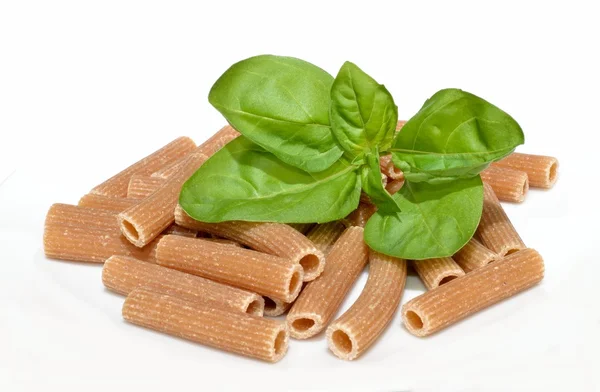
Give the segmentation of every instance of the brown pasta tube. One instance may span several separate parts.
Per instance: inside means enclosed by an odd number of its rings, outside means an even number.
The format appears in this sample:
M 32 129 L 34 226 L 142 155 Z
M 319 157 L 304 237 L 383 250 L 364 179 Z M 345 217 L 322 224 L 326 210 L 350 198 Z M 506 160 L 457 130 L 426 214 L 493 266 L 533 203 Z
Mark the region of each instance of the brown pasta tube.
M 147 197 L 163 185 L 166 180 L 161 178 L 139 175 L 133 175 L 130 180 L 127 192 L 127 198 L 134 199 L 143 199 Z
M 91 194 L 86 194 L 79 200 L 78 204 L 79 206 L 114 211 L 119 212 L 123 211 L 137 204 L 138 200 L 122 197 L 113 197 Z
M 342 301 L 366 264 L 368 257 L 368 248 L 363 240 L 363 228 L 354 226 L 346 229 L 334 245 L 327 257 L 327 262 L 323 274 L 315 280 L 307 284 L 300 295 L 294 303 L 287 316 L 287 323 L 292 337 L 299 339 L 304 339 L 314 336 L 325 328 L 339 307 Z
M 480 243 L 477 239 L 473 238 L 455 254 L 452 257 L 457 264 L 463 269 L 466 274 L 472 271 L 485 266 L 494 261 L 498 260 L 500 257 Z
M 119 214 L 118 217 L 122 233 L 136 246 L 141 247 L 150 242 L 164 230 L 174 222 L 174 211 L 177 204 L 182 185 L 209 157 L 202 154 L 197 153 L 191 155 L 177 173 L 173 175 L 158 189 L 148 197 L 139 201 L 137 204 Z
M 314 225 L 313 223 L 299 223 L 293 224 L 288 224 L 288 225 L 303 234 L 307 233 Z
M 185 236 L 194 238 L 198 236 L 198 232 L 194 230 L 182 227 L 175 224 L 171 224 L 168 228 L 164 230 L 162 234 L 169 234 Z
M 484 182 L 489 184 L 498 198 L 503 201 L 520 203 L 524 200 L 529 188 L 529 184 L 527 175 L 525 172 L 501 167 L 491 166 L 479 174 Z
M 335 242 L 343 232 L 345 230 L 345 226 L 340 221 L 336 221 L 315 225 L 307 234 L 307 238 L 326 256 Z
M 502 259 L 472 272 L 447 284 L 427 292 L 407 302 L 402 309 L 402 314 L 404 323 L 409 332 L 417 336 L 426 336 L 434 333 L 476 312 L 526 289 L 541 281 L 544 275 L 544 262 L 538 252 L 532 249 L 524 249 Z
M 135 163 L 91 190 L 90 193 L 115 197 L 127 197 L 127 190 L 131 176 L 137 174 L 149 175 L 163 167 L 172 163 L 194 150 L 196 147 L 195 143 L 188 137 L 180 137 L 150 155 Z
M 477 230 L 477 234 L 483 245 L 500 256 L 502 256 L 527 248 L 513 226 L 490 185 L 484 183 L 484 199 L 482 216 Z
M 176 297 L 137 289 L 130 293 L 124 303 L 122 312 L 124 319 L 131 323 L 219 349 L 271 362 L 275 362 L 281 359 L 287 351 L 288 345 L 288 332 L 285 324 L 278 321 L 236 312 L 231 312 L 209 305 L 186 301 Z
M 405 285 L 407 274 L 407 264 L 405 260 L 392 257 L 370 250 L 369 255 L 369 276 L 366 284 L 358 299 L 344 314 L 330 325 L 327 330 L 327 339 L 330 350 L 341 359 L 350 360 L 356 359 L 372 345 L 392 319 L 399 305 Z
M 389 155 L 384 155 L 380 157 L 380 169 L 383 174 L 390 180 L 404 180 L 404 175 L 402 171 L 396 167 L 393 163 L 391 154 L 387 154 Z
M 267 316 L 274 317 L 279 316 L 285 313 L 290 307 L 292 303 L 282 301 L 278 299 L 266 297 L 263 297 L 265 305 L 264 308 L 264 315 Z
M 179 236 L 167 235 L 162 238 L 157 247 L 156 254 L 157 264 L 172 268 L 256 292 L 263 295 L 289 302 L 293 301 L 297 296 L 301 288 L 303 271 L 299 264 L 287 259 L 229 245 L 216 243 L 205 239 L 195 239 Z
M 266 223 L 235 221 L 231 221 L 216 223 L 207 223 L 194 220 L 178 205 L 175 210 L 175 221 L 179 225 L 233 240 L 261 252 L 290 259 L 300 264 L 304 271 L 304 281 L 314 280 L 323 270 L 325 258 L 321 251 L 316 248 L 314 244 L 298 231 L 288 225 L 277 223 Z
M 91 208 L 65 204 L 57 203 L 51 206 L 46 216 L 45 226 L 66 226 L 104 228 L 110 231 L 118 230 L 118 225 L 116 217 L 116 212 L 102 209 Z
M 356 226 L 364 228 L 367 222 L 373 214 L 377 211 L 377 207 L 375 205 L 368 203 L 364 203 L 360 202 L 357 209 L 347 216 L 344 220 L 345 223 L 350 226 Z
M 518 153 L 514 153 L 499 161 L 491 164 L 492 166 L 503 167 L 526 172 L 528 177 L 530 187 L 550 188 L 554 185 L 557 179 L 558 171 L 558 160 L 554 157 L 538 155 Z
M 211 303 L 214 307 L 262 316 L 264 308 L 264 301 L 262 297 L 254 293 L 175 270 L 138 260 L 134 258 L 122 256 L 111 256 L 104 264 L 102 274 L 102 282 L 108 289 L 123 295 L 127 295 L 135 289 L 142 288 L 150 291 L 178 297 L 188 301 L 204 303 Z
M 415 270 L 427 288 L 429 290 L 433 289 L 465 274 L 459 265 L 450 257 L 442 257 L 444 258 L 439 258 L 420 260 L 414 260 L 412 263 Z
M 393 195 L 399 191 L 402 187 L 404 184 L 404 179 L 399 179 L 388 182 L 388 183 L 385 188 L 387 192 L 391 195 Z

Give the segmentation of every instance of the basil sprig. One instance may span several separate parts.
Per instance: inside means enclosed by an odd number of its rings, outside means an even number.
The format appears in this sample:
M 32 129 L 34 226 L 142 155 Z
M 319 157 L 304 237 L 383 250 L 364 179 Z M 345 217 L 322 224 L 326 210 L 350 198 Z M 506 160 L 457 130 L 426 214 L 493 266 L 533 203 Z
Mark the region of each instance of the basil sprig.
M 397 120 L 397 108 L 389 91 L 351 62 L 345 62 L 335 79 L 321 69 L 300 59 L 267 55 L 253 57 L 235 64 L 220 77 L 210 91 L 209 100 L 242 135 L 215 154 L 184 184 L 179 201 L 186 212 L 199 221 L 213 222 L 231 220 L 266 221 L 288 223 L 326 222 L 343 218 L 357 207 L 362 190 L 379 209 L 365 226 L 365 240 L 372 249 L 400 258 L 421 259 L 451 256 L 471 238 L 479 222 L 483 201 L 483 189 L 479 173 L 491 163 L 511 153 L 524 139 L 522 130 L 512 117 L 483 99 L 458 89 L 441 90 L 426 101 L 421 110 L 405 124 L 401 131 L 394 137 Z M 400 191 L 392 196 L 384 189 L 379 164 L 379 156 L 391 152 L 395 165 L 404 171 L 406 180 Z

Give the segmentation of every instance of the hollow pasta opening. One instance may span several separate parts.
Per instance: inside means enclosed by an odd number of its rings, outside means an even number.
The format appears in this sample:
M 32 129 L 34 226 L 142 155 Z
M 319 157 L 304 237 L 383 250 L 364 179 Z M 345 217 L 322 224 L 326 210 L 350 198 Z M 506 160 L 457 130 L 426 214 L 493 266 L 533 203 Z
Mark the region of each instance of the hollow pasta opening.
M 522 196 L 521 200 L 523 200 L 524 196 L 525 196 L 529 189 L 529 184 L 528 179 L 526 179 L 523 184 L 522 190 L 521 194 Z
M 318 269 L 320 264 L 320 260 L 319 259 L 316 255 L 312 254 L 308 254 L 301 258 L 299 262 L 302 267 L 304 271 L 305 275 L 308 274 L 315 273 Z
M 265 310 L 267 310 L 272 311 L 270 310 L 275 310 L 277 306 L 275 302 L 270 298 L 266 297 L 264 297 L 265 305 Z
M 340 330 L 336 330 L 332 335 L 332 339 L 333 343 L 337 349 L 341 352 L 345 354 L 349 354 L 353 349 L 353 345 L 351 340 L 349 336 L 344 332 Z
M 292 322 L 292 327 L 296 330 L 301 332 L 306 331 L 313 327 L 315 325 L 315 321 L 313 319 L 305 318 L 299 318 Z
M 299 287 L 299 286 L 302 282 L 299 271 L 295 271 L 290 280 L 289 287 L 289 292 L 291 293 L 295 293 Z
M 274 342 L 274 346 L 275 354 L 278 355 L 282 353 L 285 349 L 286 333 L 284 330 L 281 330 L 277 335 Z
M 251 301 L 246 310 L 246 313 L 256 315 L 260 315 L 263 308 L 260 300 Z
M 518 252 L 521 249 L 517 248 L 510 248 L 510 250 L 509 248 L 505 254 L 505 256 L 508 255 Z
M 455 275 L 449 275 L 440 280 L 438 286 L 440 286 L 449 282 L 457 278 L 457 276 Z
M 409 326 L 413 329 L 417 330 L 423 328 L 424 323 L 423 322 L 421 318 L 416 312 L 412 311 L 407 311 L 406 315 L 406 319 Z
M 557 175 L 558 164 L 557 162 L 553 162 L 549 169 L 549 177 L 550 183 L 554 183 L 556 179 Z
M 135 241 L 139 240 L 139 234 L 137 230 L 133 224 L 126 220 L 122 220 L 122 226 L 127 236 Z

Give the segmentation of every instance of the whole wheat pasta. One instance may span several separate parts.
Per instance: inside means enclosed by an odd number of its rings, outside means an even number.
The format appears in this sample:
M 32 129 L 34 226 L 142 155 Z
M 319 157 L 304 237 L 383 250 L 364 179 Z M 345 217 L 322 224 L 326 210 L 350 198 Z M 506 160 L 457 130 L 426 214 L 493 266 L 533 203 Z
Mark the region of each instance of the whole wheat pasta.
M 532 249 L 524 249 L 486 266 L 473 271 L 465 276 L 427 292 L 413 299 L 405 304 L 402 309 L 402 315 L 404 323 L 409 332 L 417 336 L 426 336 L 436 332 L 476 312 L 526 289 L 541 281 L 544 275 L 544 262 L 538 252 Z
M 239 243 L 235 241 L 227 239 L 221 238 L 205 238 L 205 240 L 210 241 L 216 243 L 234 246 L 239 248 L 243 248 L 243 246 Z
M 160 179 L 166 180 L 172 175 L 181 169 L 181 168 L 185 163 L 188 156 L 184 156 L 170 165 L 163 168 L 151 174 L 150 177 Z
M 323 274 L 315 280 L 308 283 L 292 306 L 287 316 L 287 322 L 292 337 L 299 339 L 305 339 L 315 335 L 324 329 L 340 306 L 342 301 L 366 264 L 368 257 L 368 248 L 363 240 L 363 229 L 359 227 L 350 227 L 340 236 L 327 256 L 327 262 Z
M 275 362 L 281 359 L 287 351 L 289 335 L 285 324 L 278 321 L 236 312 L 231 312 L 209 305 L 186 301 L 180 298 L 138 289 L 129 294 L 123 306 L 122 312 L 124 319 L 131 323 L 227 351 L 271 362 Z
M 56 203 L 51 206 L 46 216 L 45 226 L 67 226 L 86 227 L 105 228 L 109 231 L 113 231 L 118 230 L 118 226 L 116 218 L 116 212 L 107 210 L 84 207 L 66 204 Z
M 78 205 L 83 207 L 87 207 L 107 210 L 119 212 L 123 211 L 138 203 L 135 199 L 131 199 L 123 197 L 113 197 L 91 194 L 86 194 L 79 200 Z
M 43 241 L 45 255 L 49 258 L 64 260 L 98 263 L 102 263 L 113 255 L 120 255 L 129 256 L 149 262 L 155 262 L 155 251 L 157 240 L 143 248 L 136 247 L 123 237 L 118 229 L 111 230 L 101 227 L 93 227 L 67 226 L 60 224 L 50 224 L 46 223 Z
M 176 225 L 178 224 L 173 224 L 168 227 L 168 228 L 164 230 L 162 234 L 169 234 L 185 236 L 194 238 L 198 236 L 198 232 L 195 230 L 186 228 Z
M 311 281 L 321 274 L 325 260 L 324 254 L 316 248 L 314 244 L 303 235 L 288 225 L 279 223 L 266 223 L 235 221 L 231 221 L 216 223 L 207 223 L 194 220 L 178 205 L 175 210 L 175 220 L 178 225 L 217 235 L 226 238 L 231 239 L 258 251 L 290 259 L 300 264 L 304 271 L 304 281 Z
M 480 173 L 482 180 L 490 185 L 498 198 L 503 201 L 520 203 L 524 200 L 529 188 L 528 176 L 525 172 L 502 167 L 490 166 L 487 169 Z
M 484 183 L 484 199 L 482 216 L 476 233 L 484 246 L 501 256 L 526 248 L 526 247 L 510 221 L 490 185 Z
M 177 204 L 182 185 L 208 158 L 204 155 L 199 153 L 191 154 L 177 173 L 171 176 L 164 184 L 148 197 L 139 201 L 137 204 L 119 214 L 118 217 L 121 229 L 126 238 L 130 240 L 134 245 L 141 247 L 150 242 L 165 229 L 174 222 L 174 211 Z
M 307 238 L 326 256 L 335 242 L 343 232 L 345 230 L 345 226 L 340 221 L 335 221 L 316 225 L 307 233 Z
M 150 195 L 160 187 L 164 184 L 165 180 L 161 178 L 141 175 L 133 175 L 130 180 L 127 192 L 127 198 L 134 199 L 142 199 Z
M 461 268 L 451 257 L 444 257 L 442 258 L 437 258 L 421 260 L 414 260 L 412 263 L 415 270 L 428 290 L 435 288 L 461 276 L 465 275 L 464 271 Z
M 154 292 L 175 296 L 188 301 L 204 303 L 212 303 L 213 306 L 225 309 L 262 316 L 264 309 L 264 301 L 262 297 L 254 293 L 175 270 L 138 260 L 134 258 L 122 256 L 111 256 L 104 264 L 102 274 L 102 282 L 108 289 L 123 295 L 127 295 L 135 289 L 142 288 Z
M 384 155 L 380 157 L 380 169 L 383 174 L 390 180 L 404 180 L 404 175 L 402 171 L 396 167 L 393 163 L 391 154 L 387 154 L 389 155 Z
M 465 273 L 469 273 L 469 272 L 485 266 L 494 261 L 498 260 L 500 257 L 480 243 L 477 239 L 473 238 L 455 254 L 452 257 L 457 264 L 463 269 Z
M 216 243 L 205 239 L 195 239 L 178 236 L 168 235 L 162 238 L 157 247 L 156 254 L 157 264 L 172 268 L 256 292 L 262 295 L 290 302 L 296 298 L 301 288 L 303 271 L 299 264 L 287 259 L 229 245 Z
M 407 274 L 407 264 L 405 260 L 381 254 L 370 250 L 369 255 L 369 276 L 366 284 L 358 299 L 343 315 L 332 323 L 327 329 L 327 339 L 330 350 L 341 359 L 352 360 L 359 356 L 372 345 L 392 319 L 399 305 L 405 285 Z
M 404 179 L 399 179 L 388 182 L 388 183 L 385 188 L 387 192 L 391 195 L 393 195 L 399 191 L 402 187 L 404 184 Z
M 372 215 L 377 211 L 377 207 L 375 205 L 368 203 L 364 203 L 360 202 L 357 209 L 347 216 L 344 220 L 347 225 L 354 226 L 364 227 Z
M 558 169 L 558 160 L 554 157 L 538 155 L 518 153 L 514 153 L 499 161 L 491 164 L 492 166 L 503 167 L 523 171 L 527 173 L 530 187 L 550 188 L 554 185 L 557 179 Z
M 407 121 L 405 120 L 399 120 L 397 123 L 396 128 L 396 132 L 400 131 L 402 127 L 406 124 Z
M 282 301 L 278 299 L 266 297 L 263 297 L 265 305 L 264 308 L 264 315 L 267 316 L 274 317 L 279 316 L 285 313 L 290 307 L 292 303 Z
M 293 224 L 287 224 L 292 227 L 298 231 L 303 234 L 307 233 L 314 225 L 313 223 L 299 223 L 295 224 L 291 223 Z
M 180 137 L 150 155 L 135 163 L 91 190 L 90 193 L 116 197 L 127 197 L 127 190 L 131 176 L 137 174 L 149 175 L 163 167 L 172 163 L 194 150 L 196 147 L 195 143 L 188 137 Z

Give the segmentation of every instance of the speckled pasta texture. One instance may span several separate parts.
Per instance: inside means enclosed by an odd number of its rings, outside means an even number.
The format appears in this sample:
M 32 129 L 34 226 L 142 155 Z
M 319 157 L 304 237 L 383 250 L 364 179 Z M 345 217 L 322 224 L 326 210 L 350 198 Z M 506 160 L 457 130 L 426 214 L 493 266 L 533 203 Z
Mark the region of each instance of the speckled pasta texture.
M 444 258 L 439 258 L 420 260 L 414 260 L 412 264 L 425 286 L 430 290 L 448 282 L 465 274 L 459 265 L 450 257 L 442 257 Z
M 271 362 L 279 361 L 286 353 L 288 348 L 288 332 L 285 324 L 278 321 L 241 313 L 228 311 L 209 305 L 186 301 L 180 298 L 138 289 L 129 294 L 123 306 L 122 313 L 125 320 L 134 324 L 226 351 Z
M 484 199 L 482 216 L 477 230 L 477 234 L 481 240 L 482 244 L 492 251 L 502 256 L 527 248 L 526 247 L 508 217 L 490 185 L 484 183 Z
M 490 166 L 480 174 L 483 181 L 491 186 L 499 200 L 518 203 L 523 202 L 529 189 L 529 183 L 527 173 L 520 171 L 502 167 Z
M 366 284 L 357 301 L 339 318 L 332 323 L 327 329 L 327 339 L 330 350 L 341 359 L 350 360 L 356 359 L 370 347 L 381 334 L 392 319 L 399 305 L 405 285 L 407 273 L 407 264 L 405 260 L 385 255 L 371 250 L 369 254 L 369 276 Z
M 335 221 L 322 224 L 317 224 L 307 233 L 307 237 L 315 246 L 315 247 L 325 255 L 327 255 L 335 242 L 343 232 L 345 230 L 345 226 L 340 221 Z
M 266 223 L 235 221 L 231 221 L 216 223 L 207 223 L 194 220 L 178 205 L 175 210 L 175 220 L 178 225 L 230 239 L 236 241 L 253 249 L 265 253 L 290 259 L 302 266 L 304 273 L 304 281 L 314 280 L 323 271 L 325 264 L 325 258 L 322 252 L 316 248 L 314 244 L 301 233 L 288 225 L 280 223 Z
M 156 256 L 158 264 L 252 291 L 267 296 L 289 302 L 293 301 L 297 296 L 301 288 L 303 271 L 299 264 L 287 259 L 226 244 L 222 244 L 199 238 L 188 238 L 180 236 L 167 235 L 162 238 L 157 247 Z
M 169 165 L 194 150 L 196 147 L 195 143 L 188 137 L 180 137 L 148 156 L 130 166 L 91 190 L 90 193 L 107 196 L 120 197 L 126 197 L 130 178 L 135 174 L 149 175 L 162 168 Z
M 445 328 L 466 317 L 497 302 L 514 295 L 536 284 L 542 280 L 544 275 L 544 262 L 538 252 L 532 249 L 525 249 L 517 252 L 439 287 L 429 291 L 407 302 L 402 308 L 402 315 L 404 323 L 409 332 L 417 336 L 427 336 Z
M 268 297 L 264 297 L 264 315 L 272 317 L 279 316 L 285 313 L 290 307 L 292 303 L 282 301 L 278 299 Z
M 55 203 L 50 208 L 46 216 L 45 226 L 65 226 L 106 228 L 109 231 L 113 231 L 119 227 L 116 219 L 117 213 L 113 211 L 72 205 L 59 203 Z
M 314 336 L 325 328 L 338 309 L 342 301 L 366 264 L 368 257 L 368 248 L 363 240 L 363 229 L 355 226 L 346 229 L 336 242 L 327 257 L 327 264 L 323 273 L 319 278 L 307 284 L 300 295 L 294 303 L 287 316 L 287 320 L 291 336 L 298 339 L 304 339 Z
M 555 183 L 558 176 L 558 162 L 557 158 L 547 156 L 518 153 L 514 153 L 499 161 L 492 164 L 492 166 L 503 167 L 526 172 L 528 177 L 530 187 L 551 188 Z
M 140 288 L 181 298 L 190 302 L 208 303 L 217 308 L 262 316 L 264 308 L 264 301 L 262 297 L 254 293 L 210 280 L 197 276 L 138 260 L 134 258 L 122 256 L 111 256 L 104 264 L 102 274 L 102 282 L 108 289 L 123 295 L 127 295 L 134 290 Z
M 163 185 L 166 180 L 158 177 L 153 177 L 142 175 L 133 175 L 130 180 L 127 192 L 127 198 L 134 199 L 143 199 L 147 197 Z
M 91 193 L 85 195 L 79 200 L 78 205 L 84 207 L 88 207 L 92 208 L 108 210 L 112 211 L 119 212 L 123 211 L 133 206 L 139 202 L 137 200 L 124 197 L 114 197 L 92 194 Z
M 356 210 L 355 210 L 346 217 L 343 221 L 349 226 L 356 226 L 364 228 L 367 222 L 373 214 L 377 211 L 377 207 L 373 204 L 369 203 L 360 202 Z
M 455 254 L 452 257 L 461 268 L 467 273 L 485 266 L 494 261 L 498 260 L 501 257 L 482 245 L 477 239 L 473 238 Z
M 135 205 L 128 209 L 119 213 L 118 217 L 123 235 L 136 246 L 141 247 L 152 241 L 157 236 L 174 222 L 174 211 L 177 204 L 182 185 L 208 158 L 207 156 L 196 152 L 188 157 L 185 164 L 181 167 L 177 173 L 169 177 L 164 184 L 149 196 L 141 200 Z

